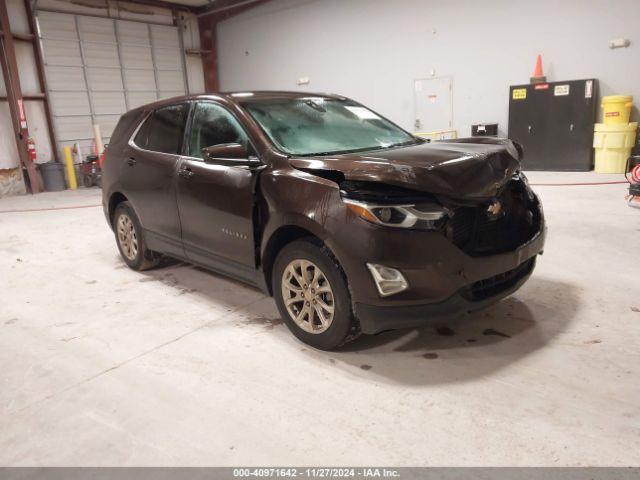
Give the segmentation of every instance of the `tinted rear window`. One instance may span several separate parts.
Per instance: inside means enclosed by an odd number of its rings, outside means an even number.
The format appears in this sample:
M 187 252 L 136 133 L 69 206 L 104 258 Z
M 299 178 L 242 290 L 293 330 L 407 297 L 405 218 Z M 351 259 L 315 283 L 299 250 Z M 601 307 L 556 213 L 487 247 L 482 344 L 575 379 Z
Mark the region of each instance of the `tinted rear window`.
M 173 154 L 178 154 L 180 150 L 189 106 L 188 104 L 179 104 L 160 108 L 154 111 L 147 119 L 138 132 L 134 140 L 135 144 L 139 147 L 147 150 Z

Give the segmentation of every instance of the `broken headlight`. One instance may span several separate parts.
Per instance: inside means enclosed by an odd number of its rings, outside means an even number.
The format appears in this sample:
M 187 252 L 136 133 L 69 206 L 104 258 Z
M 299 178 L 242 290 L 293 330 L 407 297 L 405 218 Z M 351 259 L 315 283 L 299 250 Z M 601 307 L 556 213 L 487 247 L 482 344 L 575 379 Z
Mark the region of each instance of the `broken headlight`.
M 415 229 L 437 230 L 444 224 L 450 213 L 447 209 L 439 205 L 435 204 L 379 205 L 356 201 L 348 199 L 343 199 L 348 209 L 361 218 L 375 224 L 391 227 Z
M 514 174 L 514 180 L 518 180 L 521 181 L 524 186 L 524 188 L 530 201 L 534 201 L 535 195 L 529 183 L 528 179 L 525 174 L 521 171 L 519 171 Z

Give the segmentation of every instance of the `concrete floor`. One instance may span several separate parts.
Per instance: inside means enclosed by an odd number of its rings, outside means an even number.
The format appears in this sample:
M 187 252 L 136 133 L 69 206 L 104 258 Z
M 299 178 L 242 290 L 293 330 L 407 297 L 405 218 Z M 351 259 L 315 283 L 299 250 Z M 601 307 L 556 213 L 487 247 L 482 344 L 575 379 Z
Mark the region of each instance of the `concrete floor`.
M 280 322 L 272 300 L 257 291 L 183 263 L 139 274 L 123 266 L 100 207 L 10 213 L 6 210 L 96 205 L 99 201 L 98 189 L 0 199 L 0 282 L 0 465 L 460 465 L 640 465 L 640 211 L 625 206 L 623 185 L 602 186 L 538 186 L 550 227 L 546 250 L 532 279 L 516 294 L 484 312 L 449 322 L 453 336 L 441 336 L 432 328 L 391 333 L 362 339 L 342 352 L 324 353 L 299 344 Z M 532 183 L 618 180 L 622 177 L 586 174 L 531 173 Z

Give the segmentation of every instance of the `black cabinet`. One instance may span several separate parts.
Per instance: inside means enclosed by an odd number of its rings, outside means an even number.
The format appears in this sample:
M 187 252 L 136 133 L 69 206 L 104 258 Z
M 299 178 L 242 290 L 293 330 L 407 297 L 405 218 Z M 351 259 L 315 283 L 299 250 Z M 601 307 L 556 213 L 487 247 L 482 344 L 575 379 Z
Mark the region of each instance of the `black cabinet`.
M 522 144 L 524 150 L 523 169 L 530 170 L 571 171 L 587 171 L 593 169 L 593 134 L 597 105 L 597 79 L 588 79 L 560 82 L 554 82 L 511 86 L 509 94 L 509 119 L 508 134 L 509 138 Z

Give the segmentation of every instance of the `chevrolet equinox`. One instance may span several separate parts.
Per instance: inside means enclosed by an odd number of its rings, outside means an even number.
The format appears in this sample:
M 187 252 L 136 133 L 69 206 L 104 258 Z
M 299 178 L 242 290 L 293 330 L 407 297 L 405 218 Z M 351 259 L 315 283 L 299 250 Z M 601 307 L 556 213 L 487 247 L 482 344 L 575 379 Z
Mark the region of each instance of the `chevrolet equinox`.
M 284 322 L 297 338 L 319 349 L 333 349 L 361 335 L 419 325 L 481 308 L 514 292 L 529 278 L 545 242 L 543 210 L 520 168 L 521 146 L 509 140 L 479 137 L 435 142 L 419 139 L 363 105 L 342 96 L 293 92 L 246 92 L 173 98 L 137 108 L 123 114 L 110 139 L 103 171 L 103 207 L 124 263 L 138 271 L 155 266 L 163 254 L 219 272 L 257 287 L 273 296 Z

